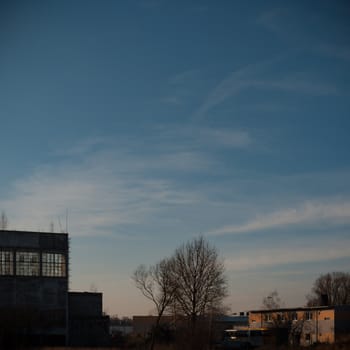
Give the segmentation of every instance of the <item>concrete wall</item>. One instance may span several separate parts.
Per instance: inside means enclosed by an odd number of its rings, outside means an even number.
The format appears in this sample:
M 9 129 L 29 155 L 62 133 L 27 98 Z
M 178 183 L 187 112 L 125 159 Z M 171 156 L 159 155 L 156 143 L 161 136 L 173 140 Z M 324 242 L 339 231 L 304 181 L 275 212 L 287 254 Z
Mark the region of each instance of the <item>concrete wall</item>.
M 14 231 L 0 230 L 0 247 L 22 248 L 26 248 L 56 250 L 68 251 L 68 234 L 64 233 L 52 233 L 42 232 L 20 231 Z
M 109 317 L 103 315 L 102 306 L 102 293 L 78 292 L 69 292 L 69 344 L 76 346 L 106 346 L 110 345 L 109 324 Z
M 0 277 L 0 307 L 23 306 L 32 306 L 43 310 L 58 309 L 66 309 L 66 304 L 67 282 L 65 278 L 44 278 L 27 276 L 29 277 L 9 277 Z
M 80 292 L 69 292 L 68 299 L 69 297 L 69 312 L 70 318 L 78 318 L 97 317 L 101 317 L 103 312 L 102 309 L 102 293 Z
M 336 306 L 335 311 L 335 326 L 334 324 L 335 330 L 336 340 L 341 340 L 345 337 L 350 338 L 350 305 L 342 305 L 340 306 Z

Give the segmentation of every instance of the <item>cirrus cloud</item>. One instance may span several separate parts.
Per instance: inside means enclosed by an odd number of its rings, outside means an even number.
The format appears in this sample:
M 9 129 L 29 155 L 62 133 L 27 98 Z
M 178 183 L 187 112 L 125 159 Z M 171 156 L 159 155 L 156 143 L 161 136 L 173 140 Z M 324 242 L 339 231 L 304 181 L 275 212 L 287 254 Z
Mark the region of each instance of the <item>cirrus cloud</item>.
M 306 244 L 302 246 L 284 246 L 247 251 L 242 254 L 237 253 L 232 257 L 225 258 L 225 266 L 230 271 L 256 270 L 257 267 L 261 268 L 275 266 L 299 263 L 302 264 L 323 261 L 329 261 L 344 258 L 348 258 L 350 255 L 350 240 L 342 241 L 334 241 L 332 238 L 319 243 L 313 242 L 311 246 Z
M 294 208 L 288 208 L 271 212 L 264 215 L 259 215 L 247 222 L 239 225 L 227 225 L 208 232 L 209 235 L 239 234 L 270 229 L 278 227 L 301 224 L 330 223 L 330 224 L 339 223 L 345 223 L 350 224 L 350 200 L 342 201 L 324 201 L 320 202 L 312 201 L 306 201 L 299 206 Z

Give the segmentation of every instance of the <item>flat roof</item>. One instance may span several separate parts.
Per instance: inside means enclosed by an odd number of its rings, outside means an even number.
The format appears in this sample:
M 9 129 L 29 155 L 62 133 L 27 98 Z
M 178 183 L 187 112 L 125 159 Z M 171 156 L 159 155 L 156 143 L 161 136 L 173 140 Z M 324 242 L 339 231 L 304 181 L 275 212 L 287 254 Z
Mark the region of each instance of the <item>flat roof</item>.
M 0 232 L 5 233 L 11 233 L 36 234 L 56 235 L 68 235 L 68 232 L 56 232 L 40 231 L 36 231 L 20 230 L 16 230 L 0 229 Z
M 346 306 L 348 305 L 340 305 L 338 306 L 320 306 L 302 307 L 286 308 L 266 309 L 255 310 L 251 310 L 250 313 L 260 313 L 279 312 L 298 311 L 304 311 L 321 310 L 334 309 L 338 307 Z

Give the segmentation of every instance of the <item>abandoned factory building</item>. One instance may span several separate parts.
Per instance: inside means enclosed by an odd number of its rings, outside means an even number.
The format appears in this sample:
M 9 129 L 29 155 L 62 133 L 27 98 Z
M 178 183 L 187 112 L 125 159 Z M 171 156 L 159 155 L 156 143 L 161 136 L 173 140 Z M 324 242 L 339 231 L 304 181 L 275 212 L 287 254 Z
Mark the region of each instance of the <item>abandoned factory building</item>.
M 22 342 L 22 345 L 108 345 L 109 339 L 108 332 L 109 318 L 102 313 L 102 293 L 89 293 L 69 292 L 69 241 L 67 233 L 56 233 L 0 230 L 0 347 L 13 342 Z

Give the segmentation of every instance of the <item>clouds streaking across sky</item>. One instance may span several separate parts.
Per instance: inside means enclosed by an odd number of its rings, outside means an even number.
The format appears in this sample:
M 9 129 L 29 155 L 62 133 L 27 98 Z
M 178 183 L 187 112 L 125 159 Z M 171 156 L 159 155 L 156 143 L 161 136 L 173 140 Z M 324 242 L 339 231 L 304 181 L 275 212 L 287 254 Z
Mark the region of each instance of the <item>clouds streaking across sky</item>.
M 140 263 L 151 264 L 171 254 L 178 245 L 201 234 L 218 248 L 226 263 L 230 294 L 227 301 L 233 312 L 259 308 L 263 297 L 276 288 L 287 306 L 302 306 L 314 280 L 322 273 L 338 270 L 349 272 L 350 252 L 350 140 L 349 136 L 350 78 L 350 7 L 347 1 L 321 1 L 317 3 L 264 1 L 238 2 L 132 0 L 124 3 L 111 1 L 64 1 L 3 1 L 0 5 L 0 121 L 1 143 L 0 207 L 8 216 L 9 228 L 48 231 L 52 221 L 57 232 L 65 223 L 67 209 L 71 246 L 71 289 L 88 290 L 92 284 L 103 292 L 106 312 L 120 315 L 149 314 L 153 308 L 135 288 L 129 277 Z

